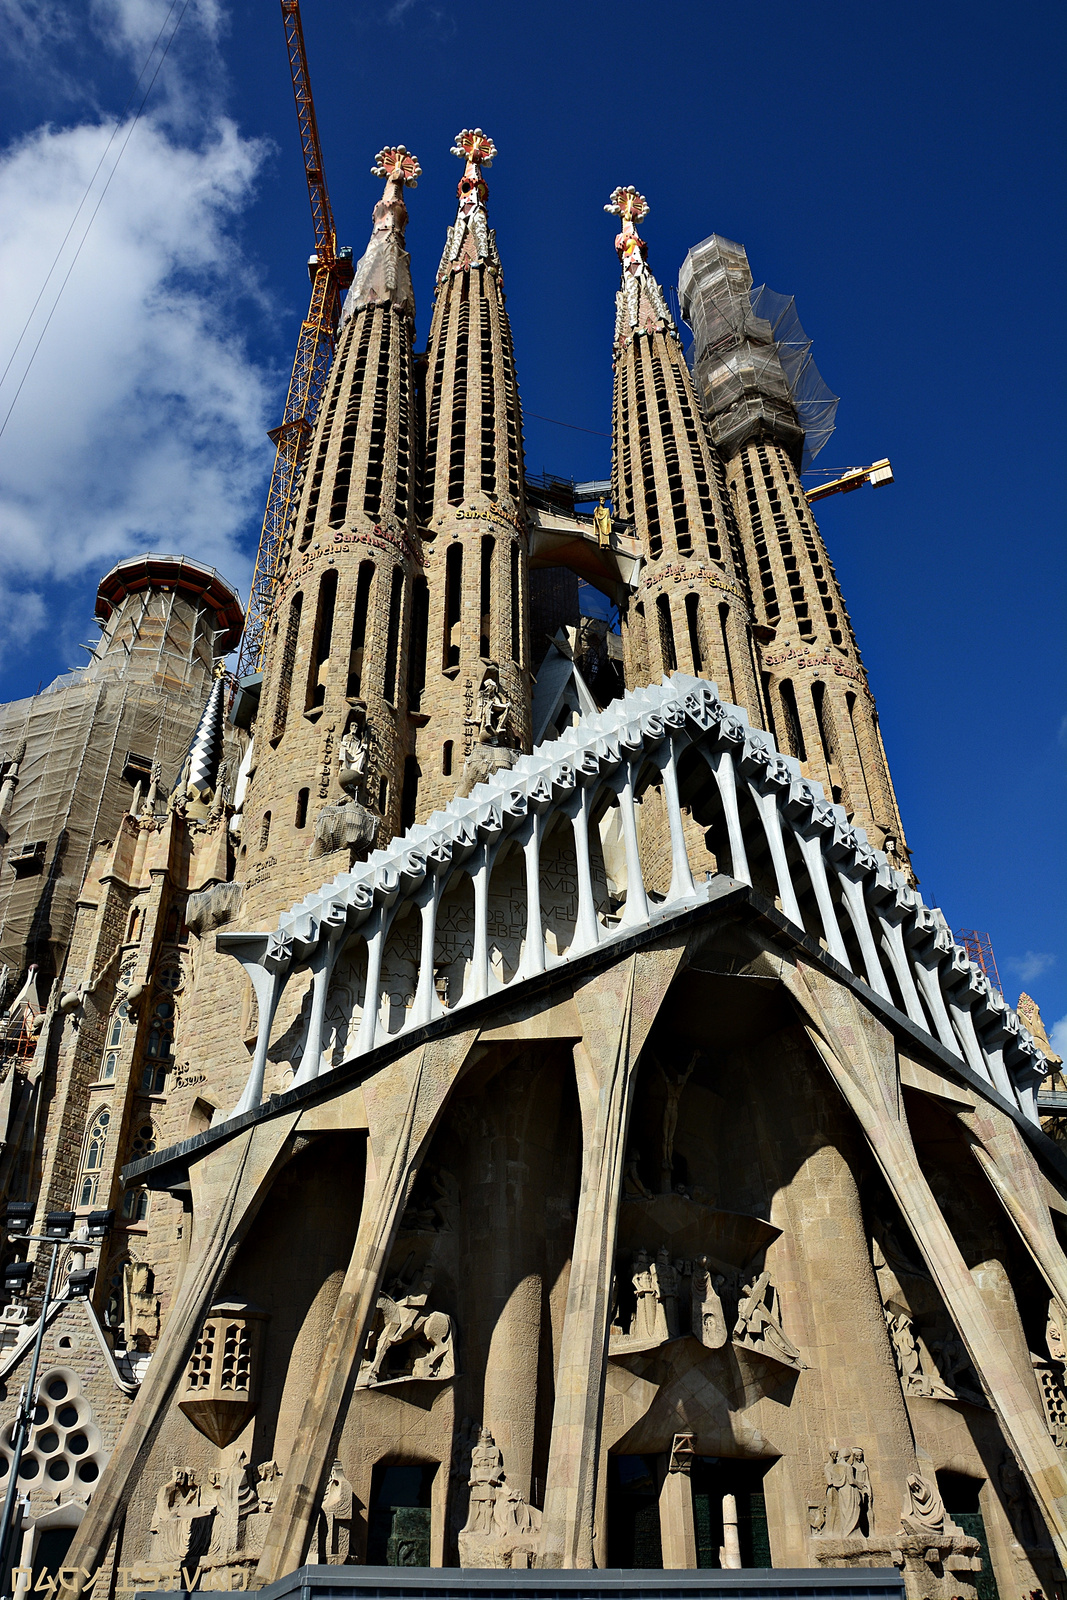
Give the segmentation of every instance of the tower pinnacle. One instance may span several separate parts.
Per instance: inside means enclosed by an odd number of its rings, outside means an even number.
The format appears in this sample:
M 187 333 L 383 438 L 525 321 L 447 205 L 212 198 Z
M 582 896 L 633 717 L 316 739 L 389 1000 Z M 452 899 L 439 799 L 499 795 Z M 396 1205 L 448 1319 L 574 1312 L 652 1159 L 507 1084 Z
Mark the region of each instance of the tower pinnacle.
M 456 136 L 451 153 L 465 161 L 465 169 L 457 187 L 458 205 L 456 221 L 449 233 L 438 277 L 439 284 L 446 271 L 469 270 L 471 265 L 484 262 L 498 270 L 500 265 L 494 235 L 488 226 L 486 207 L 488 188 L 481 169 L 490 166 L 497 153 L 494 141 L 479 128 L 462 130 Z
M 647 265 L 647 246 L 637 233 L 636 226 L 650 210 L 647 199 L 632 186 L 615 188 L 604 211 L 621 218 L 622 227 L 614 242 L 623 270 L 622 288 L 617 300 L 616 354 L 629 343 L 635 331 L 668 332 L 677 337 L 674 321 L 667 308 L 661 288 Z
M 376 304 L 391 304 L 394 309 L 413 320 L 415 312 L 414 297 L 410 273 L 410 259 L 406 251 L 404 232 L 408 216 L 403 197 L 404 187 L 416 188 L 421 169 L 416 157 L 401 144 L 378 151 L 371 174 L 386 180 L 384 196 L 374 207 L 372 234 L 366 251 L 357 266 L 353 283 L 346 297 L 342 314 L 343 327 L 361 307 Z

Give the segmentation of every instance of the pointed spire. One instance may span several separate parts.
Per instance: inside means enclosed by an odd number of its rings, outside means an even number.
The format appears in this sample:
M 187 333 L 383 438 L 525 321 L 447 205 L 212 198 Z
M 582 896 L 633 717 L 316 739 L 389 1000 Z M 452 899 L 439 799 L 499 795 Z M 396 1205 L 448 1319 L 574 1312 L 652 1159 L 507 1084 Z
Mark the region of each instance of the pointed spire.
M 405 229 L 408 215 L 403 196 L 405 187 L 414 188 L 422 171 L 417 159 L 402 144 L 379 151 L 371 174 L 386 180 L 384 196 L 374 207 L 372 233 L 366 252 L 357 265 L 353 282 L 345 300 L 342 315 L 342 326 L 366 305 L 387 304 L 414 320 L 415 306 L 410 269 L 410 257 L 405 248 Z
M 222 661 L 216 664 L 213 684 L 190 746 L 183 771 L 188 814 L 197 817 L 206 816 L 215 797 L 224 742 L 224 701 L 226 670 Z
M 488 188 L 481 170 L 490 166 L 497 153 L 494 141 L 479 128 L 460 130 L 450 153 L 465 161 L 465 170 L 457 188 L 458 204 L 456 221 L 449 232 L 438 276 L 438 284 L 448 271 L 455 272 L 469 269 L 471 265 L 486 263 L 499 270 L 500 264 L 493 231 L 489 229 L 486 208 Z
M 635 332 L 664 332 L 679 337 L 659 284 L 647 265 L 647 246 L 637 233 L 636 226 L 649 212 L 648 200 L 632 186 L 615 188 L 604 211 L 621 218 L 622 227 L 614 243 L 622 265 L 622 286 L 617 298 L 616 353 L 629 344 Z

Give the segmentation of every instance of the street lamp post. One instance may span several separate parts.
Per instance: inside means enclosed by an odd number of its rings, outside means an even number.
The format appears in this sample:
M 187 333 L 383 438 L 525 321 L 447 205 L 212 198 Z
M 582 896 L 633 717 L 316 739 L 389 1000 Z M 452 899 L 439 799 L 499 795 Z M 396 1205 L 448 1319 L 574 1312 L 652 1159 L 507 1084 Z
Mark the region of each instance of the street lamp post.
M 37 1405 L 37 1380 L 48 1310 L 52 1300 L 60 1247 L 70 1240 L 75 1223 L 74 1212 L 57 1211 L 46 1214 L 44 1235 L 30 1235 L 33 1207 L 30 1202 L 8 1202 L 6 1218 L 9 1241 L 41 1242 L 52 1246 L 45 1289 L 27 1381 L 22 1389 L 13 1428 L 12 1454 L 3 1509 L 0 1515 L 0 1576 L 6 1597 L 10 1591 L 8 1580 L 15 1515 L 18 1502 L 18 1481 L 21 1464 Z M 68 1292 L 73 1297 L 87 1295 L 95 1278 L 95 1269 L 84 1267 L 85 1251 L 101 1247 L 113 1223 L 113 1211 L 91 1212 L 74 1243 L 81 1263 L 68 1274 Z M 4 1288 L 15 1293 L 26 1292 L 35 1270 L 35 1263 L 14 1260 L 4 1269 Z

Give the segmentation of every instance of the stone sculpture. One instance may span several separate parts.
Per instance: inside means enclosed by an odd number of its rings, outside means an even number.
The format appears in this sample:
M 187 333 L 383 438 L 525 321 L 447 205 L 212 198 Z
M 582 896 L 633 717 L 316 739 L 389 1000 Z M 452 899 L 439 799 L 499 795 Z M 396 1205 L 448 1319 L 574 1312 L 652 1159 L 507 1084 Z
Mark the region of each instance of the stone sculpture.
M 757 1279 L 743 1288 L 732 1336 L 734 1342 L 800 1370 L 807 1369 L 796 1346 L 788 1339 L 772 1309 L 774 1291 L 767 1272 L 763 1272 Z
M 325 806 L 316 817 L 314 837 L 308 859 L 314 859 L 343 848 L 352 850 L 362 857 L 375 845 L 381 820 L 356 799 Z
M 527 1568 L 535 1564 L 540 1542 L 541 1511 L 529 1504 L 518 1488 L 507 1483 L 502 1455 L 489 1429 L 482 1427 L 471 1453 L 469 1510 L 467 1521 L 458 1538 L 461 1567 Z
M 335 1461 L 324 1490 L 317 1521 L 317 1554 L 319 1563 L 337 1565 L 349 1564 L 352 1554 L 352 1533 L 356 1499 L 354 1491 L 344 1472 L 342 1462 Z
M 611 545 L 612 522 L 611 514 L 605 505 L 602 495 L 593 514 L 593 523 L 598 543 L 603 548 Z
M 362 702 L 355 705 L 349 714 L 344 732 L 336 747 L 336 758 L 339 770 L 338 777 L 342 788 L 355 800 L 362 800 L 366 782 L 370 752 L 370 733 L 366 723 L 366 707 Z
M 178 1565 L 193 1567 L 207 1551 L 214 1511 L 214 1505 L 202 1506 L 200 1487 L 194 1472 L 177 1468 L 157 1492 L 150 1530 L 151 1535 L 150 1562 L 171 1567 Z
M 659 1070 L 666 1087 L 666 1095 L 663 1116 L 661 1152 L 661 1192 L 667 1194 L 673 1192 L 673 1167 L 674 1143 L 677 1126 L 679 1105 L 682 1093 L 694 1069 L 700 1053 L 694 1053 L 685 1069 L 674 1075 L 659 1062 Z
M 701 1343 L 710 1349 L 721 1349 L 727 1341 L 728 1331 L 720 1293 L 725 1284 L 724 1276 L 713 1271 L 705 1254 L 694 1263 L 691 1288 L 691 1318 L 692 1330 Z
M 1067 1336 L 1065 1336 L 1065 1325 L 1067 1321 L 1063 1308 L 1056 1299 L 1051 1299 L 1049 1307 L 1046 1330 L 1046 1343 L 1050 1359 L 1062 1365 L 1067 1364 Z
M 512 706 L 501 686 L 498 665 L 492 661 L 487 664 L 479 691 L 479 743 L 492 746 L 509 745 L 512 741 Z
M 668 1249 L 662 1246 L 657 1252 L 655 1260 L 650 1269 L 655 1296 L 655 1319 L 657 1335 L 664 1340 L 676 1338 L 679 1332 L 678 1305 L 679 1283 L 679 1273 L 671 1261 Z
M 361 1366 L 358 1387 L 372 1387 L 381 1383 L 420 1380 L 442 1381 L 453 1377 L 455 1370 L 452 1320 L 446 1313 L 427 1309 L 427 1302 L 433 1288 L 433 1277 L 424 1277 L 416 1288 L 399 1277 L 378 1296 L 376 1320 L 368 1344 L 368 1354 Z M 391 1364 L 391 1352 L 417 1340 L 425 1346 L 424 1354 L 414 1356 L 407 1368 L 398 1371 Z
M 637 1251 L 634 1256 L 632 1281 L 636 1300 L 635 1310 L 630 1332 L 631 1337 L 651 1342 L 658 1338 L 656 1310 L 656 1288 L 651 1272 L 651 1262 L 648 1252 L 642 1249 Z
M 639 1169 L 640 1153 L 634 1147 L 627 1152 L 623 1180 L 624 1199 L 649 1199 L 653 1198 L 652 1194 L 640 1177 Z
M 822 1506 L 815 1504 L 809 1505 L 809 1519 L 813 1532 L 822 1537 L 845 1538 L 869 1532 L 873 1506 L 873 1491 L 869 1471 L 862 1448 L 857 1446 L 846 1451 L 843 1456 L 838 1448 L 831 1448 L 824 1470 L 824 1497 Z
M 945 1532 L 946 1515 L 942 1499 L 936 1488 L 916 1473 L 907 1478 L 910 1503 L 902 1515 L 901 1521 L 905 1532 L 918 1536 L 933 1534 L 940 1535 Z

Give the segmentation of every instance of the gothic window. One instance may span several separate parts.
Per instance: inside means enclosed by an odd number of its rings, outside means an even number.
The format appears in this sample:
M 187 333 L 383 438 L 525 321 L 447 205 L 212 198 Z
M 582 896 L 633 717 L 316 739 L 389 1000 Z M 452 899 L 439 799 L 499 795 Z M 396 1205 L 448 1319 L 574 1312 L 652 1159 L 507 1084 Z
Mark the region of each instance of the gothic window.
M 157 977 L 157 984 L 160 988 L 172 991 L 178 989 L 182 982 L 182 972 L 180 967 L 169 967 L 162 970 Z
M 128 1008 L 126 1002 L 122 1002 L 114 1014 L 112 1021 L 108 1044 L 108 1048 L 117 1048 L 121 1041 L 123 1026 L 128 1017 Z
M 87 1134 L 83 1155 L 83 1176 L 78 1197 L 78 1206 L 85 1207 L 95 1203 L 98 1195 L 99 1177 L 102 1166 L 111 1116 L 110 1110 L 105 1107 L 97 1112 L 91 1123 Z
M 135 1223 L 143 1222 L 147 1218 L 149 1206 L 149 1191 L 145 1188 L 127 1190 L 123 1201 L 122 1212 L 124 1220 Z

